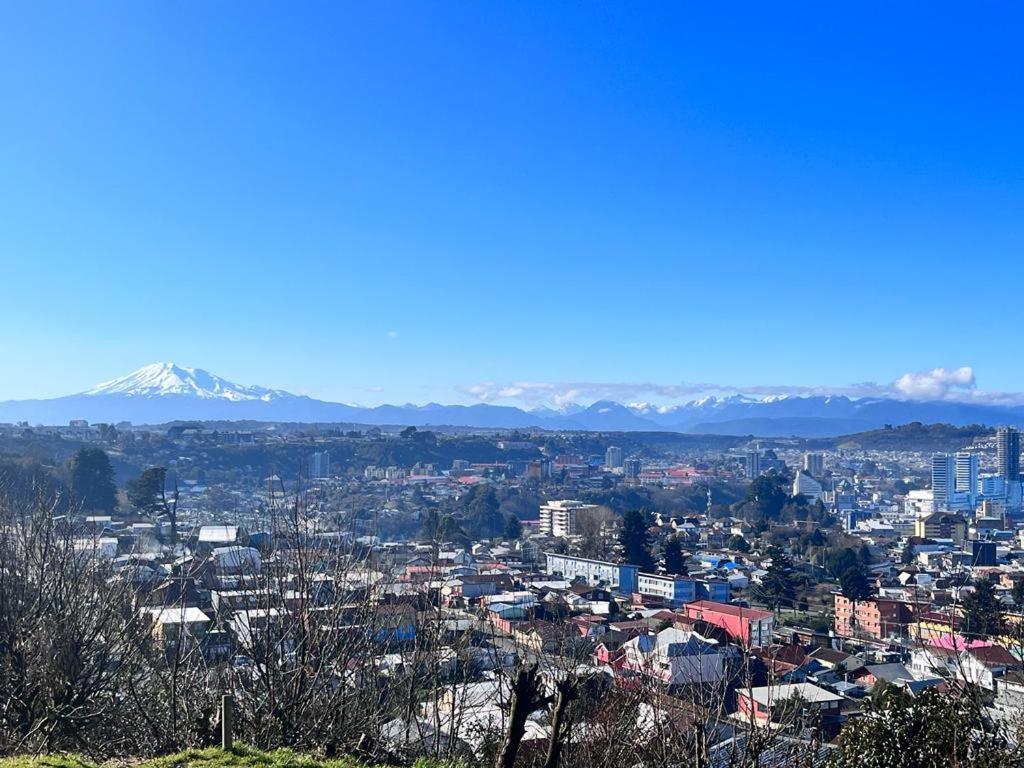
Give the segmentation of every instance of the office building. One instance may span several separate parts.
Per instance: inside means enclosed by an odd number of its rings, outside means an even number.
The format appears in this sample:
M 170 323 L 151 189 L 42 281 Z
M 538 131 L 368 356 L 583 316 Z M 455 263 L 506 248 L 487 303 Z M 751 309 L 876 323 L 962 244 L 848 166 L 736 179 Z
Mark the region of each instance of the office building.
M 624 452 L 622 448 L 615 446 L 609 446 L 606 450 L 605 463 L 605 467 L 609 469 L 615 469 L 623 467 L 624 461 Z
M 963 452 L 959 452 L 954 455 L 955 477 L 955 485 L 954 490 L 957 496 L 958 505 L 972 509 L 976 506 L 979 488 L 978 469 L 978 457 L 974 454 Z
M 329 477 L 330 471 L 330 466 L 329 453 L 325 451 L 323 452 L 315 452 L 311 457 L 309 463 L 309 477 L 312 479 L 320 479 Z
M 953 506 L 956 489 L 955 480 L 955 467 L 954 456 L 947 454 L 937 454 L 932 457 L 931 468 L 931 481 L 935 510 L 948 510 Z
M 1006 426 L 998 428 L 996 437 L 997 445 L 997 465 L 999 475 L 1007 481 L 1018 481 L 1020 477 L 1020 433 L 1018 429 Z
M 820 479 L 823 475 L 824 469 L 824 458 L 823 454 L 814 452 L 809 452 L 804 454 L 803 459 L 803 471 L 812 477 Z

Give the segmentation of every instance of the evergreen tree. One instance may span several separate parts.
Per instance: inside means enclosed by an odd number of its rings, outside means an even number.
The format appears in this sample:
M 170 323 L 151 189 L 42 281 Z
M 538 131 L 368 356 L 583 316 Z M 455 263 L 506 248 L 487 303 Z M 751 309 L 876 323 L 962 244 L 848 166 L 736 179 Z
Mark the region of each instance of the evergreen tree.
M 969 638 L 986 638 L 990 636 L 1000 634 L 1003 627 L 1000 601 L 996 595 L 994 585 L 988 579 L 980 578 L 973 583 L 974 591 L 963 599 L 962 607 L 963 611 L 963 623 L 964 631 Z
M 112 513 L 116 506 L 116 488 L 113 471 L 109 458 L 103 450 L 96 448 L 82 447 L 69 462 L 68 471 L 70 489 L 76 502 L 87 510 Z
M 1018 607 L 1024 607 L 1024 579 L 1018 579 L 1014 584 L 1011 593 L 1013 599 Z
M 1014 750 L 993 732 L 991 721 L 970 697 L 954 696 L 928 689 L 913 697 L 900 693 L 887 691 L 884 686 L 877 701 L 873 701 L 864 716 L 852 720 L 843 729 L 828 762 L 832 768 L 887 768 L 894 765 L 903 768 L 936 768 L 940 766 L 1010 766 L 1016 764 Z
M 915 559 L 915 553 L 914 546 L 911 540 L 908 540 L 901 552 L 900 562 L 905 565 L 909 565 L 913 563 Z
M 687 557 L 683 551 L 680 540 L 676 537 L 672 537 L 667 541 L 664 552 L 664 559 L 665 569 L 668 574 L 675 575 L 685 575 L 687 572 L 686 565 Z
M 654 566 L 651 550 L 651 542 L 648 530 L 648 522 L 646 514 L 639 510 L 630 510 L 624 513 L 622 527 L 619 533 L 619 541 L 623 549 L 623 558 L 625 562 L 639 566 L 641 570 L 652 571 Z
M 855 603 L 872 597 L 874 593 L 867 573 L 863 567 L 851 567 L 844 572 L 840 578 L 841 590 L 843 595 Z
M 796 588 L 795 579 L 791 560 L 780 550 L 773 550 L 771 554 L 772 562 L 759 584 L 755 586 L 753 593 L 754 597 L 776 613 L 784 605 L 792 606 L 795 598 Z
M 169 499 L 166 490 L 166 481 L 167 469 L 163 467 L 151 467 L 146 469 L 133 481 L 129 482 L 126 488 L 129 502 L 135 507 L 146 514 L 154 515 L 166 518 L 170 524 L 171 530 L 171 543 L 177 543 L 177 520 L 178 490 L 176 486 Z
M 738 534 L 734 534 L 727 542 L 727 548 L 732 551 L 743 553 L 746 553 L 750 551 L 750 546 L 744 537 Z
M 510 514 L 506 518 L 506 522 L 503 536 L 505 539 L 514 540 L 519 540 L 522 536 L 522 524 L 518 517 Z

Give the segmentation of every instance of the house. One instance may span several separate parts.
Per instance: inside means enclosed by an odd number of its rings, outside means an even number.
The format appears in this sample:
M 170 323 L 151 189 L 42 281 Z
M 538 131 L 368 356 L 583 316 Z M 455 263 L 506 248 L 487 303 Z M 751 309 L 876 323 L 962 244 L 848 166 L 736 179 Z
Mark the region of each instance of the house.
M 143 614 L 149 617 L 152 622 L 152 631 L 154 638 L 163 643 L 166 648 L 171 648 L 183 640 L 199 641 L 204 637 L 211 623 L 210 617 L 198 607 L 176 606 L 168 606 L 156 608 L 143 608 Z
M 880 681 L 891 684 L 895 684 L 906 681 L 912 681 L 916 678 L 902 663 L 884 663 L 864 666 L 852 674 L 857 683 L 865 687 L 870 688 Z
M 809 657 L 802 647 L 795 645 L 772 645 L 755 649 L 753 653 L 764 665 L 771 680 L 778 682 L 804 682 L 809 669 Z
M 841 717 L 840 708 L 845 698 L 810 683 L 788 684 L 764 686 L 737 690 L 737 711 L 732 717 L 759 727 L 777 728 L 786 726 L 790 717 L 794 717 L 793 706 L 798 705 L 805 713 L 809 711 L 820 715 L 822 724 L 834 724 Z
M 547 621 L 535 621 L 528 624 L 513 627 L 512 634 L 515 641 L 520 647 L 538 655 L 547 652 L 558 652 L 569 640 L 572 633 L 564 627 Z
M 746 646 L 756 647 L 770 644 L 774 627 L 774 614 L 768 611 L 706 600 L 701 600 L 684 605 L 681 610 L 688 618 L 701 620 L 719 627 L 727 632 L 732 640 Z
M 198 543 L 201 548 L 211 548 L 237 545 L 241 546 L 248 545 L 248 535 L 241 526 L 233 525 L 209 525 L 200 527 L 198 535 Z
M 669 627 L 654 635 L 642 634 L 623 644 L 624 659 L 623 668 L 656 679 L 669 686 L 719 682 L 723 676 L 723 659 L 717 645 L 695 632 Z
M 927 646 L 913 650 L 911 654 L 910 669 L 915 679 L 923 679 L 937 676 L 977 685 L 987 690 L 993 691 L 997 690 L 997 681 L 1011 672 L 1020 672 L 1022 663 L 1002 646 L 986 644 L 976 644 L 968 648 L 956 649 L 937 645 Z

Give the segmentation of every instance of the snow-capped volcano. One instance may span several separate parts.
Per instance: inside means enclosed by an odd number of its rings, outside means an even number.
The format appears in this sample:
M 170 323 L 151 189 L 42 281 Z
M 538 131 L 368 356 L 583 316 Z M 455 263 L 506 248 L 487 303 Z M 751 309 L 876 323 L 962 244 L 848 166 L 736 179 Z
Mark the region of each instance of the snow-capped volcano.
M 915 401 L 884 398 L 854 399 L 844 396 L 764 396 L 755 398 L 743 395 L 705 398 L 676 406 L 637 402 L 626 405 L 602 399 L 587 406 L 563 404 L 558 408 L 537 408 L 528 412 L 516 407 L 483 403 L 472 405 L 382 405 L 369 408 L 326 401 L 257 386 L 238 385 L 201 369 L 157 362 L 77 394 L 48 399 L 0 402 L 0 423 L 63 424 L 79 419 L 105 423 L 164 424 L 174 421 L 244 421 L 421 426 L 453 426 L 492 429 L 544 428 L 556 430 L 619 431 L 665 431 L 728 435 L 789 436 L 831 436 L 915 421 L 927 423 L 1024 425 L 1024 406 L 1009 407 L 944 401 Z
M 221 378 L 202 369 L 178 366 L 172 362 L 150 364 L 126 375 L 99 384 L 80 394 L 89 396 L 155 397 L 173 395 L 181 395 L 205 399 L 220 399 L 234 402 L 249 401 L 268 401 L 283 397 L 293 397 L 290 393 L 253 386 L 239 385 Z

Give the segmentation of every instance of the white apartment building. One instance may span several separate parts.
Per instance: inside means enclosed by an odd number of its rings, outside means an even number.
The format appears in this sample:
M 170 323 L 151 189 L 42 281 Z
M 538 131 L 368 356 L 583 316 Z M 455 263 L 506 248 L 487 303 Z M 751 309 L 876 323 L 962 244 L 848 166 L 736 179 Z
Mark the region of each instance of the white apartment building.
M 577 531 L 576 526 L 577 515 L 581 511 L 595 510 L 598 506 L 574 500 L 554 500 L 540 506 L 539 513 L 539 524 L 538 529 L 540 534 L 564 538 L 575 535 Z

